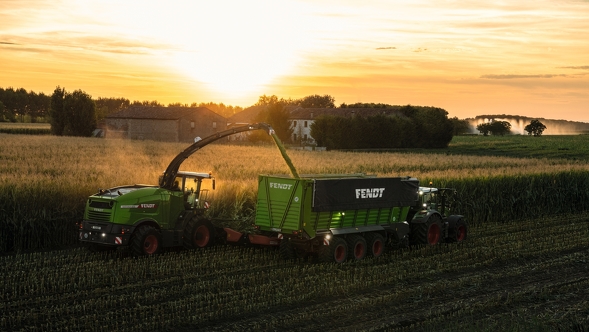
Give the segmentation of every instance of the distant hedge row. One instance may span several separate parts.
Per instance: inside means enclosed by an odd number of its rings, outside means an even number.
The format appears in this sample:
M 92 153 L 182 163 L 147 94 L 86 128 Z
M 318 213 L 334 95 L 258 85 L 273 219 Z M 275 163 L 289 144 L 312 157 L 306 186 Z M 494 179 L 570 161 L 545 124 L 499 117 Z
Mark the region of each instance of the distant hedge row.
M 51 133 L 51 129 L 49 128 L 0 128 L 0 133 L 13 134 L 35 135 L 50 135 Z
M 366 117 L 360 109 L 354 116 L 319 116 L 311 126 L 311 135 L 319 146 L 324 146 L 330 149 L 371 149 L 394 148 L 444 148 L 448 146 L 453 136 L 454 125 L 447 112 L 440 108 L 405 105 L 391 112 Z

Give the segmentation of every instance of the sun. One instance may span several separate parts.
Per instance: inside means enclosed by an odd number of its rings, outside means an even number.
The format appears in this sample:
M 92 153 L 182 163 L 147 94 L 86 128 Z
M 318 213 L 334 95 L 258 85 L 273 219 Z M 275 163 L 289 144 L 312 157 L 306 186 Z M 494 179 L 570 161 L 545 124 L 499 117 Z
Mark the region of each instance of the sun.
M 270 83 L 275 79 L 292 71 L 300 60 L 302 52 L 308 45 L 306 30 L 300 28 L 301 10 L 300 6 L 289 8 L 283 3 L 268 1 L 215 1 L 202 4 L 192 9 L 199 12 L 198 19 L 183 20 L 191 23 L 175 24 L 168 40 L 177 46 L 171 55 L 171 65 L 180 73 L 204 85 L 210 90 L 229 96 L 251 93 Z

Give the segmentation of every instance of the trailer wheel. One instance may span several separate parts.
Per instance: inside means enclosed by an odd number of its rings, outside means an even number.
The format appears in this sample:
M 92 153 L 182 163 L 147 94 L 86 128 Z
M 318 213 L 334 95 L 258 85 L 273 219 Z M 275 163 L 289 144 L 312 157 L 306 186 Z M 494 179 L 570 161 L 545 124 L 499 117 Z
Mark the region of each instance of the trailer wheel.
M 468 227 L 466 223 L 463 219 L 459 219 L 456 223 L 455 228 L 454 226 L 451 230 L 450 228 L 450 233 L 448 238 L 448 242 L 456 242 L 458 243 L 463 241 L 466 240 L 468 232 Z
M 348 254 L 348 246 L 345 240 L 342 238 L 336 236 L 331 239 L 330 244 L 322 249 L 319 254 L 319 260 L 322 262 L 331 262 L 342 263 L 346 261 Z
M 281 257 L 285 260 L 293 260 L 297 257 L 296 254 L 294 247 L 290 241 L 286 238 L 285 238 L 281 240 L 279 247 L 279 253 Z
M 350 258 L 355 260 L 359 260 L 363 259 L 366 255 L 367 249 L 367 243 L 365 239 L 360 235 L 350 235 L 347 239 L 348 246 L 349 250 L 349 254 L 348 254 Z
M 436 214 L 431 215 L 427 223 L 415 223 L 411 224 L 411 236 L 414 244 L 424 244 L 435 245 L 440 241 L 441 237 L 441 218 Z
M 365 236 L 367 244 L 368 252 L 371 256 L 376 257 L 378 257 L 382 255 L 386 249 L 384 237 L 381 234 L 377 233 L 367 233 Z
M 195 248 L 202 248 L 214 245 L 215 239 L 215 229 L 210 220 L 193 218 L 189 222 L 186 226 L 184 233 L 184 237 L 183 241 L 184 247 L 190 249 Z
M 133 253 L 137 255 L 151 255 L 155 254 L 159 252 L 161 248 L 162 240 L 160 232 L 152 226 L 142 226 L 135 232 L 131 241 L 131 245 Z

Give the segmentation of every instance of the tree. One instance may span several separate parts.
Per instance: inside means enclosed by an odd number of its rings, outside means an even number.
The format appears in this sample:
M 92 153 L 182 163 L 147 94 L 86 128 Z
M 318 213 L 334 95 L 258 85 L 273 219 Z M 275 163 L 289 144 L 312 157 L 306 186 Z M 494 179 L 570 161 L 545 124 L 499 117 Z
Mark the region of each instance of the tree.
M 6 115 L 6 109 L 3 103 L 0 100 L 0 122 L 2 122 L 6 121 L 5 118 L 7 118 Z
M 81 90 L 77 90 L 72 93 L 66 93 L 63 103 L 64 114 L 66 117 L 65 125 L 63 133 L 69 136 L 91 136 L 93 131 L 96 129 L 96 116 L 95 112 L 96 106 L 90 95 L 89 95 Z
M 65 88 L 61 88 L 58 85 L 51 96 L 49 113 L 50 117 L 51 131 L 53 135 L 63 135 L 64 127 L 65 129 L 66 118 L 63 105 L 66 93 Z
M 453 125 L 453 136 L 466 134 L 471 131 L 471 126 L 469 122 L 470 121 L 458 119 L 457 117 L 454 117 L 450 119 L 452 121 Z
M 537 137 L 541 136 L 543 132 L 546 128 L 546 126 L 538 120 L 533 120 L 523 129 L 528 132 L 528 135 L 532 135 L 536 137 Z
M 511 131 L 511 125 L 509 122 L 505 121 L 493 121 L 491 124 L 491 131 L 493 135 L 497 135 L 504 136 L 505 134 L 509 134 Z
M 503 136 L 510 133 L 511 129 L 511 124 L 506 121 L 491 121 L 493 122 L 484 123 L 477 125 L 476 129 L 485 136 L 488 136 L 490 132 L 494 136 L 498 135 Z
M 293 102 L 304 108 L 335 108 L 335 103 L 334 105 L 335 100 L 332 96 L 328 95 L 321 96 L 319 95 L 311 95 L 302 98 Z
M 292 128 L 289 120 L 290 118 L 290 112 L 285 107 L 289 101 L 283 99 L 279 99 L 275 95 L 269 96 L 264 95 L 260 97 L 256 106 L 264 106 L 264 109 L 256 116 L 255 121 L 258 122 L 265 122 L 271 125 L 275 131 L 277 135 L 283 142 L 290 141 L 294 129 Z M 254 141 L 266 140 L 259 133 L 253 132 L 249 134 L 250 141 Z M 269 136 L 265 135 L 266 139 Z

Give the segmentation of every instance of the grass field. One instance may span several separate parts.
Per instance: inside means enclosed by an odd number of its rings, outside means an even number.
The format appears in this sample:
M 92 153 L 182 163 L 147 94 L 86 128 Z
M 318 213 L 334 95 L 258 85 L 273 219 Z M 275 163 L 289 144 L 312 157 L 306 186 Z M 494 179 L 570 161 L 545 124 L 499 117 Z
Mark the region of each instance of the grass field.
M 416 176 L 424 183 L 457 188 L 462 198 L 459 210 L 471 224 L 469 238 L 462 243 L 390 251 L 382 257 L 337 265 L 282 261 L 275 250 L 246 247 L 219 247 L 198 251 L 170 251 L 155 257 L 128 257 L 124 251 L 108 254 L 93 254 L 76 247 L 75 222 L 81 220 L 85 199 L 100 188 L 137 183 L 155 183 L 169 161 L 187 144 L 83 138 L 0 134 L 0 251 L 16 251 L 0 256 L 0 329 L 18 331 L 39 330 L 202 330 L 213 331 L 258 330 L 343 331 L 589 331 L 589 162 L 589 136 L 499 137 L 456 137 L 447 150 L 386 152 L 288 151 L 298 173 L 368 173 L 383 176 Z M 245 219 L 254 213 L 258 174 L 287 174 L 291 173 L 275 146 L 211 145 L 197 152 L 182 165 L 183 170 L 213 172 L 217 179 L 210 216 Z

